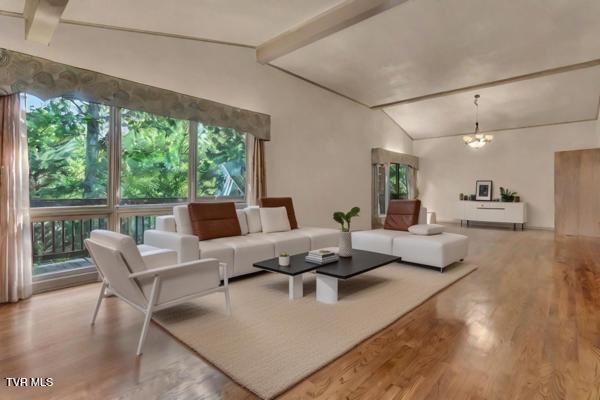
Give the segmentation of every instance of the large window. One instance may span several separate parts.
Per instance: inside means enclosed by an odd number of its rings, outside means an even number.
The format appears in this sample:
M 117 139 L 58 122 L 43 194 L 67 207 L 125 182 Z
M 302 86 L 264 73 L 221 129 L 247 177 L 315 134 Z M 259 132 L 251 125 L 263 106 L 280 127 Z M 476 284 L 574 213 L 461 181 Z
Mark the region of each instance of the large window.
M 109 107 L 87 102 L 64 98 L 59 98 L 43 101 L 31 95 L 27 95 L 25 99 L 30 171 L 30 199 L 32 207 L 79 205 L 107 204 Z
M 245 198 L 246 180 L 246 137 L 234 129 L 198 124 L 197 157 L 197 171 L 196 175 L 197 183 L 197 198 L 228 198 L 241 199 Z
M 121 173 L 121 204 L 143 204 L 185 202 L 188 196 L 189 122 L 137 111 L 121 110 L 121 146 L 122 150 Z
M 144 230 L 153 229 L 156 215 L 171 214 L 173 204 L 195 201 L 211 201 L 219 198 L 245 202 L 246 174 L 246 135 L 233 129 L 210 125 L 66 98 L 56 98 L 44 101 L 31 95 L 24 95 L 29 148 L 34 278 L 46 290 L 63 278 L 73 280 L 86 274 L 86 280 L 94 279 L 95 270 L 83 243 L 93 229 L 101 228 L 119 231 L 132 237 L 140 244 L 143 240 Z

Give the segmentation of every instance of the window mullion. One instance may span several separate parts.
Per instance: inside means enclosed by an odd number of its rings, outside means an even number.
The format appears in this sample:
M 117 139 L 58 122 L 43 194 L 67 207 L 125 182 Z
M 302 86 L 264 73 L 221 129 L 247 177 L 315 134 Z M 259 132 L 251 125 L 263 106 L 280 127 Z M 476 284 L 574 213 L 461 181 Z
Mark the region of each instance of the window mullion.
M 109 182 L 109 189 L 108 202 L 110 211 L 109 220 L 109 229 L 117 232 L 119 227 L 118 218 L 118 206 L 120 199 L 120 177 L 121 155 L 121 139 L 120 108 L 116 107 L 111 107 L 110 137 Z
M 198 132 L 198 123 L 195 121 L 190 121 L 189 126 L 189 140 L 188 183 L 188 202 L 197 201 L 197 154 Z

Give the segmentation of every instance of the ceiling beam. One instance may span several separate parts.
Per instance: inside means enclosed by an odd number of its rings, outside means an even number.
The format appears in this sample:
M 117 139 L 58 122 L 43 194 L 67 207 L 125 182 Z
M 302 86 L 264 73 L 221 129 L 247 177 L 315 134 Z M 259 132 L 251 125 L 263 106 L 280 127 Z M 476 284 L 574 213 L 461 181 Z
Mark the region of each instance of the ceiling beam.
M 600 58 L 588 61 L 559 67 L 526 74 L 498 80 L 464 87 L 425 95 L 396 101 L 386 103 L 372 106 L 371 109 L 382 109 L 404 104 L 412 103 L 439 97 L 442 97 L 475 90 L 503 85 L 515 82 L 533 79 L 582 69 L 600 66 Z
M 26 0 L 23 14 L 25 21 L 25 39 L 47 45 L 49 44 L 58 25 L 61 17 L 67 5 L 68 0 Z
M 257 47 L 256 56 L 258 62 L 262 64 L 268 63 L 291 52 L 353 25 L 403 3 L 409 0 L 348 0 L 280 34 Z

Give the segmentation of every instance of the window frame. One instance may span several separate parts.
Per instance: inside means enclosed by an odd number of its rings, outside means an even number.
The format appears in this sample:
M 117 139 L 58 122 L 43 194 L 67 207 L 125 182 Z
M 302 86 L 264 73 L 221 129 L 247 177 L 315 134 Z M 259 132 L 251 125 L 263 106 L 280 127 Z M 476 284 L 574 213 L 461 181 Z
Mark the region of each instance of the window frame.
M 122 217 L 151 215 L 156 216 L 172 214 L 173 207 L 191 202 L 208 202 L 231 201 L 235 202 L 237 207 L 247 205 L 247 190 L 244 190 L 244 197 L 211 198 L 197 197 L 197 166 L 198 122 L 189 120 L 188 129 L 189 152 L 188 171 L 188 187 L 187 198 L 185 202 L 160 203 L 152 204 L 121 204 L 121 173 L 122 151 L 121 112 L 122 108 L 114 106 L 109 106 L 109 124 L 107 136 L 108 156 L 108 169 L 107 200 L 105 205 L 29 207 L 32 223 L 37 222 L 76 217 L 85 218 L 103 216 L 107 217 L 108 221 L 107 229 L 120 233 L 120 221 Z M 33 292 L 36 293 L 96 281 L 100 278 L 94 266 L 46 274 L 34 279 Z M 248 133 L 239 132 L 245 136 L 246 168 L 246 176 L 248 173 Z

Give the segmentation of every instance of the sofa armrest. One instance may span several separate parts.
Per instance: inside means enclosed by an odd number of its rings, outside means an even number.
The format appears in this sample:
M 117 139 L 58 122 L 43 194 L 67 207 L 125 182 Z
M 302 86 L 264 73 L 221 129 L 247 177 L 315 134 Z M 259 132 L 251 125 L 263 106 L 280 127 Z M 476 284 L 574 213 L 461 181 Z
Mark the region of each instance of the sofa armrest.
M 157 216 L 156 218 L 155 229 L 161 231 L 171 232 L 175 233 L 177 232 L 176 225 L 176 221 L 173 215 L 167 215 L 165 216 Z
M 144 243 L 148 245 L 160 248 L 164 248 L 173 250 L 177 252 L 177 262 L 180 263 L 197 260 L 199 259 L 199 245 L 197 236 L 162 231 L 154 230 L 148 230 L 144 232 Z

